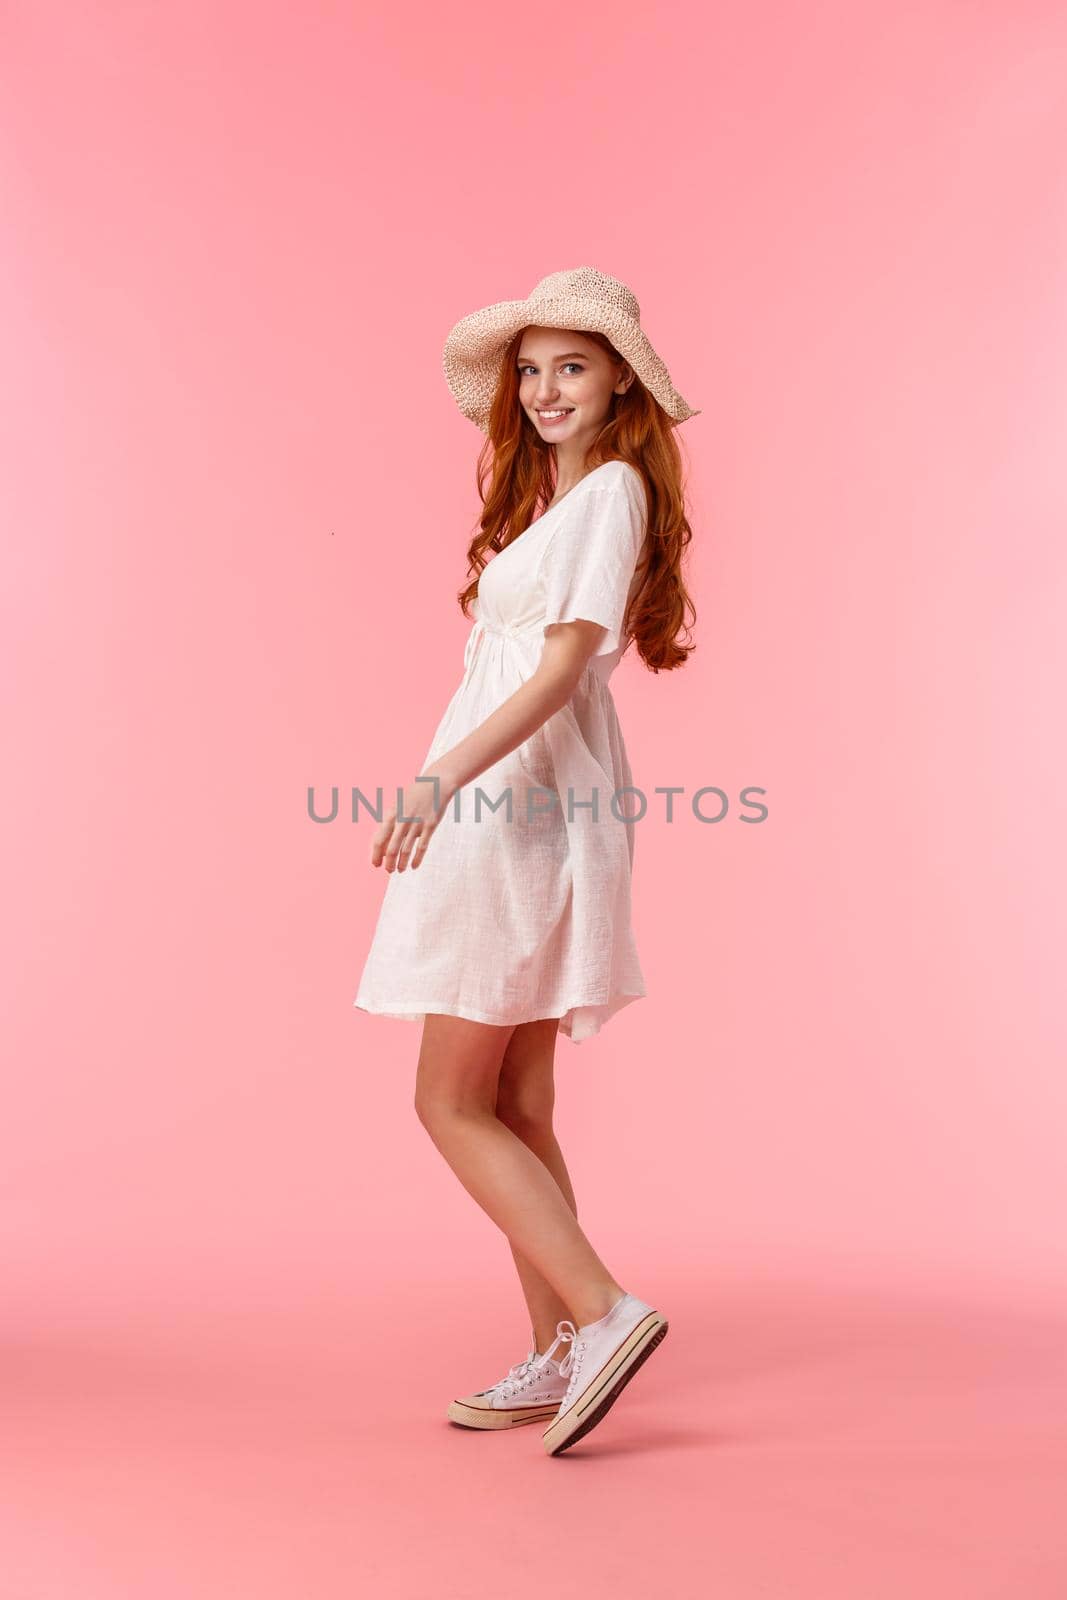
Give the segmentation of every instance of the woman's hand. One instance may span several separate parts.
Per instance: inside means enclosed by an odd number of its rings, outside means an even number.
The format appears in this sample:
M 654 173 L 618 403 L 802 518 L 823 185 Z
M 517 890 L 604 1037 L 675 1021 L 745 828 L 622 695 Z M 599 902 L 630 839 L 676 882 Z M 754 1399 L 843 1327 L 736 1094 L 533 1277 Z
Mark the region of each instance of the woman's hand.
M 399 822 L 396 807 L 387 812 L 380 827 L 372 839 L 370 860 L 372 865 L 379 866 L 384 862 L 387 871 L 404 871 L 409 861 L 413 871 L 419 866 L 426 853 L 430 838 L 459 785 L 452 780 L 440 765 L 431 768 L 407 788 L 398 814 L 406 820 Z

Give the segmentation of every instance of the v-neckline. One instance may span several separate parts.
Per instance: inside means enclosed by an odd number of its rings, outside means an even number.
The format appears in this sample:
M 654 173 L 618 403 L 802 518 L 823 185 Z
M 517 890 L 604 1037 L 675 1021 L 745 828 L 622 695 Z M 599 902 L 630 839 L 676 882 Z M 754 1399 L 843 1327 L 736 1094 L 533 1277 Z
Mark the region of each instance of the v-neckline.
M 553 502 L 546 506 L 543 515 L 557 508 L 568 498 L 585 482 L 604 466 L 609 463 L 605 462 L 585 473 L 572 488 L 564 493 L 559 500 Z
M 496 554 L 501 555 L 511 549 L 541 525 L 545 518 L 558 509 L 585 483 L 603 467 L 611 463 L 605 462 L 592 469 L 557 501 L 545 507 L 541 514 L 531 523 L 516 538 L 512 540 Z

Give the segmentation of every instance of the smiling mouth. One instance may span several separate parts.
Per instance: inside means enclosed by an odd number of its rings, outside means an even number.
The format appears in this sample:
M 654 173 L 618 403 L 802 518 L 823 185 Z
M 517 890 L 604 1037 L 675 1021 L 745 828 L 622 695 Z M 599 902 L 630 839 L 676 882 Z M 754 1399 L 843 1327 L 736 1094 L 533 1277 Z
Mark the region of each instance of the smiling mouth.
M 566 416 L 572 414 L 574 408 L 556 408 L 549 410 L 539 410 L 537 414 L 542 422 L 552 422 L 561 420 Z

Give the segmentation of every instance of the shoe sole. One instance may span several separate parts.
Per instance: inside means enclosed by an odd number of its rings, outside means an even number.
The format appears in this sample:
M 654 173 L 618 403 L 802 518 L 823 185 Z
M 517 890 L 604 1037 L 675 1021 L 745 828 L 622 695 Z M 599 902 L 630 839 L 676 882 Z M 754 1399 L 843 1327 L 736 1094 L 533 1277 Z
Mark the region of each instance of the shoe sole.
M 547 1404 L 513 1410 L 499 1410 L 468 1406 L 459 1401 L 455 1401 L 450 1404 L 446 1413 L 448 1420 L 465 1427 L 480 1430 L 495 1430 L 512 1428 L 526 1424 L 549 1421 L 558 1414 L 558 1405 Z
M 558 1426 L 550 1426 L 543 1435 L 546 1452 L 550 1455 L 557 1455 L 577 1442 L 587 1434 L 602 1420 L 635 1373 L 662 1341 L 670 1324 L 656 1313 L 651 1313 L 643 1319 L 578 1401 L 558 1421 Z

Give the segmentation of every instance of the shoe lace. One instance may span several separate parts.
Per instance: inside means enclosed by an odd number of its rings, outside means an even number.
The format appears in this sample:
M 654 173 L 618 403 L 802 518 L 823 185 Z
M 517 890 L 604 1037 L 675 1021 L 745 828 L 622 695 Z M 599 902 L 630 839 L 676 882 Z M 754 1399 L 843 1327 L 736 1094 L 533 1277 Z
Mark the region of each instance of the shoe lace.
M 566 1343 L 569 1348 L 559 1364 L 560 1375 L 568 1378 L 568 1384 L 561 1405 L 561 1410 L 566 1407 L 580 1376 L 582 1363 L 587 1346 L 587 1341 L 579 1337 L 579 1331 L 571 1320 L 563 1319 L 557 1325 L 557 1337 L 546 1356 L 551 1355 L 559 1343 Z
M 569 1379 L 561 1406 L 566 1406 L 579 1378 L 587 1341 L 579 1337 L 579 1330 L 571 1320 L 564 1319 L 557 1323 L 556 1338 L 545 1353 L 538 1355 L 535 1349 L 530 1350 L 524 1360 L 510 1367 L 507 1375 L 492 1387 L 505 1398 L 526 1387 L 538 1377 L 561 1343 L 568 1345 L 566 1353 L 558 1363 L 559 1375 Z
M 494 1385 L 493 1389 L 506 1397 L 527 1386 L 539 1372 L 542 1358 L 538 1358 L 535 1350 L 532 1349 L 522 1361 L 510 1367 L 507 1375 Z

